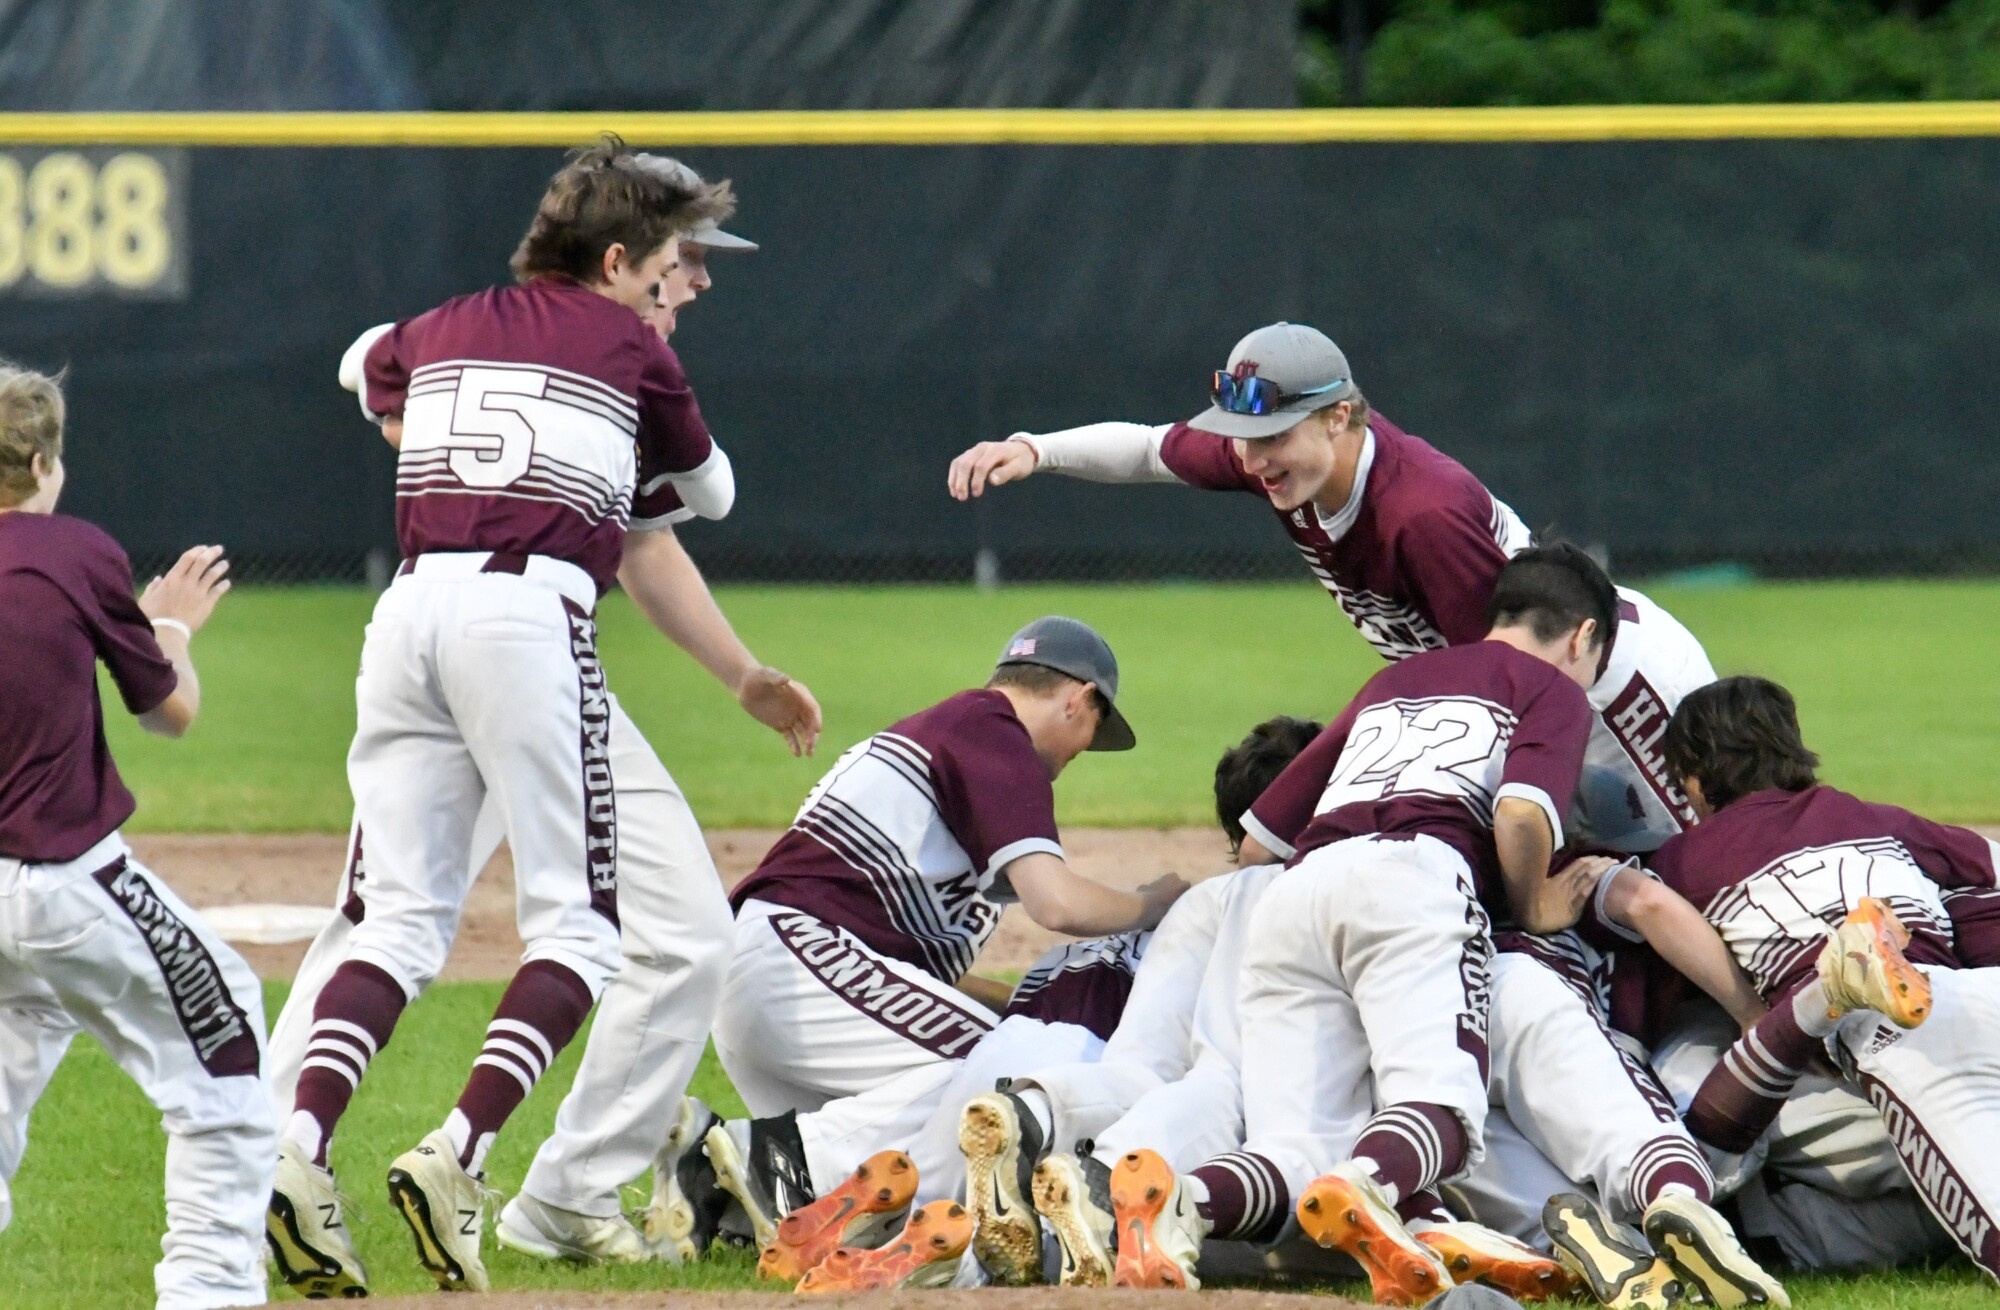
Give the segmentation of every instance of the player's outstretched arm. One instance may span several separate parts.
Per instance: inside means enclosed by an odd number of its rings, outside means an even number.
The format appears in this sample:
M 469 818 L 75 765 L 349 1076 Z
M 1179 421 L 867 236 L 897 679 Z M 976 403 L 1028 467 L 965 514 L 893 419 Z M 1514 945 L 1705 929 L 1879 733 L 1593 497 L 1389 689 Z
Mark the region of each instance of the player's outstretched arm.
M 1603 875 L 1610 879 L 1599 902 L 1604 916 L 1616 924 L 1641 934 L 1659 956 L 1718 1002 L 1745 1031 L 1767 1013 L 1767 1006 L 1716 930 L 1690 902 L 1657 879 L 1629 867 L 1616 866 Z
M 1176 874 L 1166 874 L 1134 892 L 1123 892 L 1079 875 L 1058 855 L 1035 851 L 1012 860 L 1003 871 L 1030 918 L 1044 929 L 1072 936 L 1091 937 L 1154 928 L 1188 885 Z
M 653 625 L 731 690 L 747 713 L 781 735 L 795 756 L 812 754 L 823 725 L 821 709 L 807 686 L 758 661 L 737 635 L 715 601 L 701 573 L 670 526 L 627 534 L 618 581 Z
M 160 646 L 173 664 L 178 679 L 175 689 L 161 704 L 138 716 L 141 727 L 154 734 L 174 738 L 184 735 L 197 716 L 200 708 L 200 685 L 190 653 L 192 635 L 200 630 L 231 585 L 226 576 L 229 567 L 221 546 L 198 546 L 187 550 L 166 574 L 152 579 L 143 591 L 137 604 L 152 623 Z
M 1595 886 L 1596 875 L 1581 869 L 1576 861 L 1552 877 L 1550 867 L 1554 851 L 1554 834 L 1547 816 L 1539 804 L 1517 796 L 1503 796 L 1495 806 L 1494 839 L 1510 908 L 1517 926 L 1534 933 L 1556 932 L 1576 924 Z
M 960 502 L 980 496 L 985 490 L 1029 477 L 1037 471 L 1057 472 L 1087 480 L 1105 482 L 1169 482 L 1179 480 L 1163 461 L 1160 447 L 1171 427 L 1121 422 L 1106 422 L 1045 434 L 1017 433 L 1003 441 L 978 443 L 955 458 L 948 469 L 948 491 Z

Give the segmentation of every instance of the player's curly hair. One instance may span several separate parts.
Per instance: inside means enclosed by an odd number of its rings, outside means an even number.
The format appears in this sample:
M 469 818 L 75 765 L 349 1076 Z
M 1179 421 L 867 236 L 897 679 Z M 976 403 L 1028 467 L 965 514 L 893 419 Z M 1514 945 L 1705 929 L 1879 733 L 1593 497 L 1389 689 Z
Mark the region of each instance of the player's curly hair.
M 1240 818 L 1279 774 L 1322 730 L 1322 725 L 1311 720 L 1280 715 L 1256 725 L 1243 740 L 1223 753 L 1215 769 L 1214 789 L 1217 818 L 1228 837 L 1232 854 L 1239 848 L 1245 835 Z
M 645 260 L 679 235 L 706 221 L 723 222 L 734 210 L 735 202 L 728 181 L 710 185 L 647 164 L 613 134 L 606 134 L 596 145 L 572 152 L 567 164 L 553 176 L 530 227 L 510 261 L 517 280 L 524 283 L 538 277 L 565 277 L 589 284 L 602 281 L 603 254 L 614 244 L 623 245 L 632 260 Z
M 1667 727 L 1661 747 L 1670 773 L 1683 787 L 1689 778 L 1697 780 L 1706 802 L 1717 810 L 1750 793 L 1765 790 L 1801 791 L 1816 785 L 1819 759 L 1803 742 L 1794 698 L 1787 689 L 1772 680 L 1754 676 L 1734 676 L 1695 689 L 1681 701 Z
M 62 455 L 66 406 L 61 387 L 62 373 L 52 377 L 0 359 L 0 509 L 20 505 L 37 491 L 38 480 L 33 469 L 33 457 L 40 455 L 45 466 L 52 466 Z

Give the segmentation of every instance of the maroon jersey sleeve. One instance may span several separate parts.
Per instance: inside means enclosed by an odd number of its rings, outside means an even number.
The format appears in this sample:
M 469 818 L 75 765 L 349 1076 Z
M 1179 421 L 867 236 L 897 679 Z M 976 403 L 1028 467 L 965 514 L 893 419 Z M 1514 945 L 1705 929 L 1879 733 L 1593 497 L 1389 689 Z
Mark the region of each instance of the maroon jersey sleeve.
M 1183 423 L 1175 425 L 1162 440 L 1161 460 L 1181 482 L 1201 489 L 1262 492 L 1262 484 L 1243 469 L 1230 439 L 1194 429 Z
M 1942 888 L 1954 890 L 1996 887 L 1995 844 L 1969 829 L 1932 822 L 1907 810 L 1885 804 L 1869 803 L 1867 808 L 1883 822 L 1883 832 L 1896 838 L 1908 849 L 1924 873 Z
M 1483 509 L 1456 499 L 1412 518 L 1398 535 L 1398 568 L 1415 610 L 1428 616 L 1449 645 L 1461 645 L 1482 640 L 1489 630 L 1488 612 L 1496 581 L 1507 560 L 1495 536 L 1491 496 L 1482 494 L 1488 505 Z
M 1496 801 L 1510 797 L 1528 800 L 1540 806 L 1549 820 L 1555 845 L 1559 848 L 1564 842 L 1562 817 L 1577 789 L 1592 717 L 1586 693 L 1573 682 L 1553 670 L 1521 710 L 1508 745 Z
M 108 537 L 99 534 L 94 549 L 85 561 L 85 576 L 90 594 L 81 603 L 97 657 L 104 663 L 127 709 L 137 716 L 158 707 L 176 688 L 179 676 L 160 647 L 149 620 L 137 604 L 129 562 L 123 551 Z
M 1288 860 L 1295 854 L 1295 843 L 1309 823 L 1333 773 L 1357 715 L 1360 695 L 1289 763 L 1240 818 L 1246 832 L 1273 854 Z
M 647 499 L 672 484 L 660 481 L 664 476 L 692 471 L 707 461 L 714 447 L 692 389 L 674 352 L 647 329 L 651 342 L 638 385 L 638 492 L 633 511 L 634 519 L 649 519 L 668 513 Z
M 367 413 L 379 419 L 402 416 L 410 380 L 408 357 L 409 334 L 417 320 L 397 323 L 390 331 L 382 334 L 367 350 L 363 365 L 362 404 Z
M 1055 816 L 1052 783 L 1025 730 L 1007 707 L 996 705 L 964 720 L 932 751 L 939 816 L 970 859 L 975 872 L 984 880 L 1021 855 L 1039 851 L 1062 856 Z

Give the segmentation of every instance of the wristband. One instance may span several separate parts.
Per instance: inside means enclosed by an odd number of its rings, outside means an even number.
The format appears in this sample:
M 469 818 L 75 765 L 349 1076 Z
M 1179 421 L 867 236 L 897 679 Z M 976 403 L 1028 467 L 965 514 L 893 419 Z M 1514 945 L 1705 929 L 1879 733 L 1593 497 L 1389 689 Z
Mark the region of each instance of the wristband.
M 188 624 L 180 620 L 167 617 L 150 619 L 152 626 L 156 628 L 168 628 L 178 631 L 186 641 L 191 642 L 192 636 L 192 631 Z

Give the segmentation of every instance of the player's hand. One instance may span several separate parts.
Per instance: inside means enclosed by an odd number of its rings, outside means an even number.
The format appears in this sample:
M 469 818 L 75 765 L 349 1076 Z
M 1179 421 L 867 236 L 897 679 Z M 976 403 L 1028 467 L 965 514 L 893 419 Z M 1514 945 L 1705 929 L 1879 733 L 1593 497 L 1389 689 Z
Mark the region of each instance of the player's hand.
M 231 585 L 226 576 L 230 567 L 221 545 L 193 547 L 186 551 L 165 575 L 155 577 L 146 586 L 139 599 L 139 606 L 149 619 L 170 619 L 185 624 L 191 634 L 200 630 Z
M 757 665 L 746 674 L 737 689 L 737 699 L 744 710 L 757 720 L 780 734 L 795 757 L 812 755 L 823 726 L 823 716 L 817 701 L 806 686 L 771 666 Z
M 1137 893 L 1146 904 L 1146 920 L 1143 926 L 1148 928 L 1156 926 L 1178 898 L 1188 890 L 1190 885 L 1176 873 L 1167 873 L 1137 889 Z
M 998 486 L 1028 477 L 1035 471 L 1037 460 L 1036 451 L 1026 441 L 1010 439 L 997 442 L 981 442 L 952 460 L 948 473 L 948 488 L 953 498 L 962 501 L 980 496 L 988 486 Z
M 1623 861 L 1599 855 L 1580 856 L 1550 874 L 1558 902 L 1568 923 L 1572 925 L 1580 919 L 1595 893 L 1600 881 L 1612 871 L 1624 865 Z

